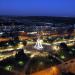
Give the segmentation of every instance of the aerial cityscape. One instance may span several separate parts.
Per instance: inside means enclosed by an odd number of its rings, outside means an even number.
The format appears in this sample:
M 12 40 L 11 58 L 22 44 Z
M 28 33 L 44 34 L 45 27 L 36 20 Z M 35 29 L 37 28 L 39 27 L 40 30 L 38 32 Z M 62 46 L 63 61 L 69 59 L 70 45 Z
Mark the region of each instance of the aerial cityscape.
M 0 75 L 75 75 L 75 0 L 0 0 Z
M 74 75 L 75 73 L 75 18 L 55 17 L 44 17 L 46 16 L 40 17 L 41 16 L 37 17 L 22 17 L 16 16 L 18 17 L 1 16 L 0 19 L 0 70 L 1 75 Z

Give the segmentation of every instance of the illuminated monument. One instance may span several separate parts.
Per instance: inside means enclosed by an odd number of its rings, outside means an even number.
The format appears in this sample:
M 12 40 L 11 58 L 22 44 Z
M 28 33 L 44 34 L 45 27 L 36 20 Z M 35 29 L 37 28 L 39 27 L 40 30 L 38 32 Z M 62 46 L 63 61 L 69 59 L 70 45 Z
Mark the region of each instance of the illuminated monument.
M 38 38 L 36 43 L 34 47 L 34 48 L 38 50 L 42 50 L 43 48 L 42 44 L 43 40 L 42 40 L 39 38 Z

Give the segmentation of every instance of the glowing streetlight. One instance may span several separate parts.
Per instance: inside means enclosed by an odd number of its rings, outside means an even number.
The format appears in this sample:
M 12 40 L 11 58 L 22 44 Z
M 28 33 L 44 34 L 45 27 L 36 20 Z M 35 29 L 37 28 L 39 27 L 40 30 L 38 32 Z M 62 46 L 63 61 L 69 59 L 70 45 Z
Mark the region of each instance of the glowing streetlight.
M 12 70 L 12 66 L 9 65 L 5 67 L 5 70 L 10 71 Z
M 24 66 L 24 62 L 23 61 L 19 61 L 18 64 L 22 66 L 23 64 Z
M 53 46 L 53 50 L 57 52 L 60 50 L 58 46 Z
M 61 55 L 61 59 L 65 59 L 65 56 L 63 55 Z

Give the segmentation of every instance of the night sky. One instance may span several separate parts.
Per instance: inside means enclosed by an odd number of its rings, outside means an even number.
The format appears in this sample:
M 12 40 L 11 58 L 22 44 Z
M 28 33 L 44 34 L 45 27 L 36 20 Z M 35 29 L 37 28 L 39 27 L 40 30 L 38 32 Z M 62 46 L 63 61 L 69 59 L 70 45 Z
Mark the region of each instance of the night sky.
M 75 17 L 75 0 L 0 0 L 0 15 L 7 15 L 11 16 L 9 15 L 14 16 L 12 15 L 19 16 L 56 16 L 71 17 Z

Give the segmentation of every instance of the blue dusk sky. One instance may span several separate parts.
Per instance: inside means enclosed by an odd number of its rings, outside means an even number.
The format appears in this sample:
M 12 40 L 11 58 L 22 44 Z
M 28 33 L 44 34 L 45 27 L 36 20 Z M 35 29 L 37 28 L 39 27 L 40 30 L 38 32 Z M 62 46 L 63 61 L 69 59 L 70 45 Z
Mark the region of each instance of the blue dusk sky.
M 70 17 L 75 17 L 75 0 L 0 0 L 0 15 L 5 15 L 12 16 L 16 15 L 14 16 L 55 16 Z

